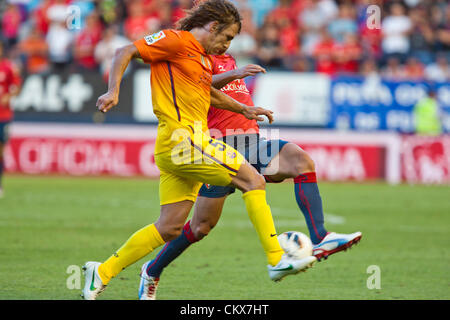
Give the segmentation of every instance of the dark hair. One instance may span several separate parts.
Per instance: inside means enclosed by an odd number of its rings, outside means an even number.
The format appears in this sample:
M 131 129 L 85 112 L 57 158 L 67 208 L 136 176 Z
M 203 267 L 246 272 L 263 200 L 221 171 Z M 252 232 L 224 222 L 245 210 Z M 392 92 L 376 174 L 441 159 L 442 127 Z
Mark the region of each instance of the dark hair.
M 242 18 L 236 7 L 230 2 L 226 0 L 208 0 L 200 3 L 192 9 L 186 11 L 187 15 L 178 21 L 177 25 L 177 29 L 181 30 L 188 31 L 198 27 L 201 28 L 211 22 L 218 21 L 218 28 L 217 33 L 221 32 L 224 29 L 236 23 L 238 24 L 238 33 L 240 32 L 242 24 L 241 23 Z

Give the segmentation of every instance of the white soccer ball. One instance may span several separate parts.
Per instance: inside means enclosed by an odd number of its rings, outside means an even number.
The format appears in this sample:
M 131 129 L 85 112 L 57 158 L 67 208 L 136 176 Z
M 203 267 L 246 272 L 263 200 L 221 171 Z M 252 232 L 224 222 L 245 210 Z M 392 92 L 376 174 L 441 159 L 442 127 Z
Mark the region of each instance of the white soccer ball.
M 313 249 L 313 245 L 309 237 L 301 232 L 295 231 L 289 231 L 283 233 L 278 236 L 278 240 L 283 250 L 290 256 L 298 259 L 302 259 L 312 255 Z

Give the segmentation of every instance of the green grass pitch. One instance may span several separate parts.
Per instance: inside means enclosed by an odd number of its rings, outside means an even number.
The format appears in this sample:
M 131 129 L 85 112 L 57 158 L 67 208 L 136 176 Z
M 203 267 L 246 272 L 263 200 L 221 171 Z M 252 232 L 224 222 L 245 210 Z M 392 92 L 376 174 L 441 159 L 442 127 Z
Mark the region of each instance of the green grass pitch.
M 380 183 L 365 184 L 347 183 L 343 184 L 321 183 L 320 188 L 324 206 L 326 226 L 329 231 L 344 232 L 362 231 L 362 242 L 349 251 L 338 253 L 319 263 L 305 273 L 287 277 L 279 283 L 273 283 L 268 278 L 265 256 L 245 210 L 244 203 L 238 191 L 229 198 L 218 226 L 206 239 L 192 246 L 163 273 L 158 291 L 158 299 L 170 300 L 197 299 L 290 300 L 323 299 L 450 299 L 450 199 L 450 188 L 446 186 L 391 186 Z M 102 261 L 109 257 L 133 232 L 157 219 L 159 215 L 158 181 L 139 179 L 47 177 L 9 176 L 4 179 L 6 194 L 0 201 L 0 299 L 78 299 L 83 280 L 78 271 L 86 260 Z M 295 202 L 292 182 L 267 186 L 268 198 L 278 232 L 297 230 L 308 234 L 304 219 Z M 126 269 L 112 281 L 100 299 L 137 299 L 140 265 L 157 254 L 158 250 Z M 379 266 L 380 288 L 369 289 L 367 285 L 373 282 L 370 266 Z

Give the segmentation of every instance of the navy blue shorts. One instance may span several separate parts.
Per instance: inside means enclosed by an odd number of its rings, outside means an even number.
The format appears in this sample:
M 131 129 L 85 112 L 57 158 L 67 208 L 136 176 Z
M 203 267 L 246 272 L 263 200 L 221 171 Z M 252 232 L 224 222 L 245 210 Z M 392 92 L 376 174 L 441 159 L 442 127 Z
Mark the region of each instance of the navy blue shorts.
M 239 135 L 227 136 L 223 138 L 223 141 L 234 148 L 241 153 L 250 164 L 257 169 L 258 172 L 263 174 L 264 170 L 269 164 L 272 159 L 277 155 L 288 141 L 280 140 L 267 140 L 259 136 L 259 134 L 253 134 L 249 135 Z M 206 184 L 203 184 L 198 195 L 203 197 L 214 198 L 221 198 L 235 192 L 235 188 L 227 186 L 214 186 Z
M 0 143 L 5 144 L 8 140 L 9 136 L 8 135 L 8 129 L 10 122 L 0 122 Z

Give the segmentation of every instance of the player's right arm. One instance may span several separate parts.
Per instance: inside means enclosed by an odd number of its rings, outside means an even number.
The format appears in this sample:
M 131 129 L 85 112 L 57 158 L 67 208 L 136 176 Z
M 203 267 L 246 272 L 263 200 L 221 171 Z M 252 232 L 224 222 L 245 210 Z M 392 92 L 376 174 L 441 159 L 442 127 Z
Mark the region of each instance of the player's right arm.
M 116 50 L 112 63 L 109 75 L 108 86 L 108 92 L 98 98 L 96 106 L 100 111 L 105 113 L 113 107 L 118 104 L 119 98 L 120 84 L 124 73 L 129 64 L 132 59 L 141 57 L 138 48 L 134 44 L 130 44 Z
M 222 73 L 213 75 L 212 86 L 217 89 L 220 89 L 227 85 L 230 82 L 250 76 L 254 76 L 259 73 L 266 73 L 266 71 L 263 67 L 254 64 L 250 64 L 242 68 L 232 70 Z

